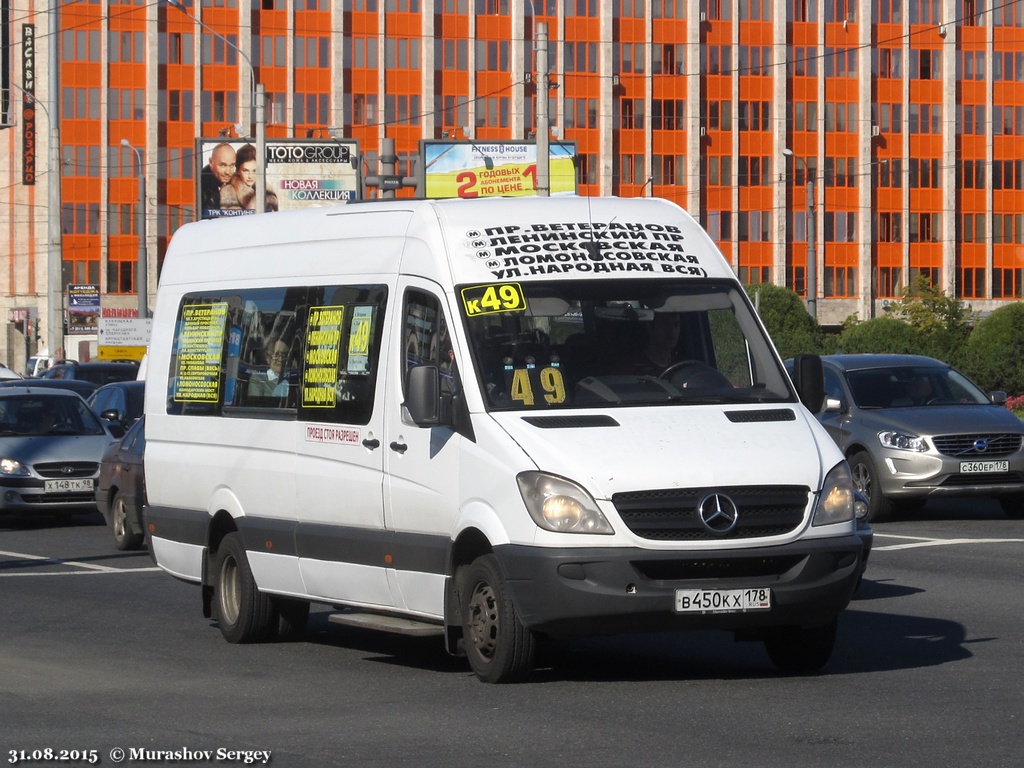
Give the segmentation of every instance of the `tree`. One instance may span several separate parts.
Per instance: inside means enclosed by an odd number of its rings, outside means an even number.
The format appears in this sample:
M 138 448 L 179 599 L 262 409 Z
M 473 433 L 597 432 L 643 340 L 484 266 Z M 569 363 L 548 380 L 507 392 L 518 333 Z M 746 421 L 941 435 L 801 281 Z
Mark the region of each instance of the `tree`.
M 1012 303 L 999 308 L 978 322 L 967 342 L 963 371 L 986 391 L 1001 390 L 1013 395 L 1024 394 L 1024 303 Z
M 810 316 L 798 295 L 790 289 L 768 283 L 759 283 L 745 286 L 761 318 L 782 358 L 786 359 L 800 353 L 820 353 L 823 340 L 823 332 L 817 320 Z
M 945 361 L 958 366 L 963 358 L 967 340 L 971 333 L 974 316 L 970 309 L 958 298 L 948 296 L 925 275 L 919 274 L 915 280 L 905 288 L 902 297 L 891 305 L 891 317 L 903 320 L 916 330 L 922 343 L 916 351 Z

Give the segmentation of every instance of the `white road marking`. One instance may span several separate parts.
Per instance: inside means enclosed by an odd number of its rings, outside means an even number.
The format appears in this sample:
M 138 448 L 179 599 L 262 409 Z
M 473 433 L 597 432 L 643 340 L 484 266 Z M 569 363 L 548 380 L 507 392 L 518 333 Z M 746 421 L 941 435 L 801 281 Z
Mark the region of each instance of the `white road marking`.
M 875 542 L 882 538 L 905 540 L 906 543 L 881 546 L 872 546 L 872 553 L 880 551 L 891 551 L 927 547 L 967 544 L 991 544 L 1014 543 L 1024 543 L 1024 539 L 1018 538 L 980 538 L 976 539 L 966 538 L 959 538 L 947 539 L 879 533 L 875 532 L 874 537 Z
M 0 578 L 5 577 L 76 575 L 88 575 L 116 573 L 132 573 L 157 571 L 162 570 L 156 566 L 139 568 L 119 568 L 75 561 L 23 553 L 0 551 L 0 557 L 7 557 L 24 560 L 37 561 L 42 564 L 61 566 L 68 566 L 81 570 L 52 572 L 37 572 L 0 573 Z

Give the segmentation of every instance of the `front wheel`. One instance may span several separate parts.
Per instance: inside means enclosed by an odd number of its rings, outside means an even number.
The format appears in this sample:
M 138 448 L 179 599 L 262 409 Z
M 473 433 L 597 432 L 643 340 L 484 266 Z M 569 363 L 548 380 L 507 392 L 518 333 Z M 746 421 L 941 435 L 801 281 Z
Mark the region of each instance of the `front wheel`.
M 528 676 L 532 670 L 535 642 L 535 635 L 521 623 L 494 555 L 484 555 L 463 569 L 460 593 L 464 646 L 471 668 L 481 681 L 491 683 L 517 682 Z
M 259 591 L 251 573 L 240 533 L 234 532 L 225 536 L 215 554 L 214 571 L 216 581 L 214 587 L 217 618 L 222 634 L 230 643 L 246 643 L 259 642 L 267 639 L 274 616 L 272 599 Z
M 833 650 L 838 628 L 838 619 L 834 618 L 827 624 L 812 628 L 789 627 L 773 630 L 764 639 L 765 648 L 771 660 L 780 671 L 795 674 L 811 674 L 821 669 L 829 659 Z
M 878 474 L 873 460 L 867 451 L 859 451 L 848 458 L 855 487 L 868 499 L 868 513 L 866 518 L 868 522 L 879 522 L 890 516 L 893 510 L 893 505 L 883 494 L 878 479 Z
M 133 532 L 127 518 L 127 509 L 122 492 L 117 492 L 111 504 L 111 523 L 116 548 L 121 551 L 134 550 L 140 548 L 144 539 L 143 535 Z

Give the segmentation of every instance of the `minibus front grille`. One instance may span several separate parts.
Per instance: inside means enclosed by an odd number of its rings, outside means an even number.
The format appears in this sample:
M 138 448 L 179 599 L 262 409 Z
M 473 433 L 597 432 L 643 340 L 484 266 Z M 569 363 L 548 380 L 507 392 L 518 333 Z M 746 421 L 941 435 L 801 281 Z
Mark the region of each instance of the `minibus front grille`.
M 625 525 L 635 534 L 647 539 L 663 541 L 687 541 L 767 537 L 785 534 L 796 530 L 802 523 L 808 502 L 809 490 L 806 486 L 744 486 L 721 488 L 674 489 L 618 493 L 613 495 L 612 502 Z M 701 521 L 698 510 L 701 501 L 713 493 L 728 497 L 736 505 L 736 525 L 726 532 L 713 531 Z

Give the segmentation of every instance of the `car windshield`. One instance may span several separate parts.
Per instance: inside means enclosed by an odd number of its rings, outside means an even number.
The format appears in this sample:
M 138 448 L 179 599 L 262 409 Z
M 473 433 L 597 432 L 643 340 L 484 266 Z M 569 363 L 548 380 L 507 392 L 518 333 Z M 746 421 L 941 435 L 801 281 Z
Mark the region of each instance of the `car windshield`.
M 98 435 L 106 434 L 104 427 L 80 398 L 65 395 L 34 394 L 15 397 L 0 398 L 0 436 Z
M 847 377 L 855 403 L 862 408 L 885 408 L 960 405 L 991 405 L 989 397 L 965 377 L 954 369 L 918 366 L 901 366 L 853 371 L 848 372 Z
M 458 292 L 479 381 L 491 409 L 530 410 L 642 405 L 759 402 L 795 402 L 795 396 L 741 289 L 733 281 L 691 280 L 670 281 L 603 280 L 514 283 L 461 287 Z

